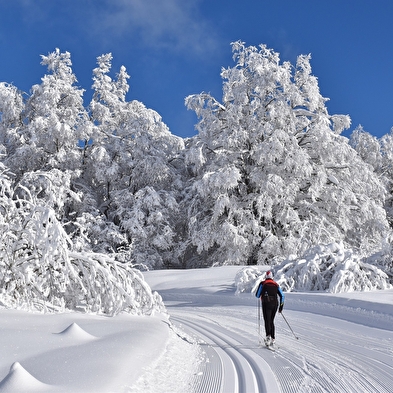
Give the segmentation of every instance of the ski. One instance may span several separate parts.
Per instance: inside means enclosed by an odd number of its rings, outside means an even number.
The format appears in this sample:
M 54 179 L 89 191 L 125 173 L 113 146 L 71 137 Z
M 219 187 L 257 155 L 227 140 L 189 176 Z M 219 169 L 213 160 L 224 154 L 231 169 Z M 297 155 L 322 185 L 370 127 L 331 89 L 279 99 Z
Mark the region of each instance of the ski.
M 276 344 L 271 345 L 267 345 L 264 339 L 262 341 L 261 338 L 258 342 L 258 346 L 261 347 L 263 347 L 270 350 L 274 352 L 275 351 L 279 349 L 279 346 Z
M 274 352 L 280 348 L 276 345 L 272 346 L 272 345 L 267 346 L 265 345 L 266 348 Z

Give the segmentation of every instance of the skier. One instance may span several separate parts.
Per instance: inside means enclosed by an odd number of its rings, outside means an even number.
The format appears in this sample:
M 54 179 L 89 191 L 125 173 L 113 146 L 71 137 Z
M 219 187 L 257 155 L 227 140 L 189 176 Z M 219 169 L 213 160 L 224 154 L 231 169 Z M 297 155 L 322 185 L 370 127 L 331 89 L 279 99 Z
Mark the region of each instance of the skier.
M 257 290 L 256 295 L 257 298 L 261 298 L 263 315 L 265 326 L 266 335 L 265 344 L 268 347 L 273 347 L 275 342 L 275 329 L 274 320 L 277 310 L 277 308 L 279 313 L 281 313 L 283 309 L 285 297 L 281 289 L 277 283 L 273 279 L 273 275 L 271 271 L 268 271 L 266 274 L 265 280 L 260 283 Z M 278 295 L 280 299 L 280 306 L 278 303 Z

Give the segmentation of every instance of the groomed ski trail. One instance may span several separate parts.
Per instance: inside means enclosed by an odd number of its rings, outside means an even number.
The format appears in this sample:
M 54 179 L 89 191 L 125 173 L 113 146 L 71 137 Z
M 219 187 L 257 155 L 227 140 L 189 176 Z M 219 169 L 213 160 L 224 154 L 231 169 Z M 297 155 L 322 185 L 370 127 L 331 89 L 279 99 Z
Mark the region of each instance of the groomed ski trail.
M 262 345 L 258 345 L 258 336 L 249 322 L 232 318 L 232 323 L 225 327 L 221 325 L 219 316 L 212 321 L 211 313 L 204 315 L 199 312 L 197 316 L 173 317 L 172 321 L 197 339 L 201 340 L 205 349 L 208 362 L 203 365 L 202 374 L 195 388 L 197 393 L 265 393 L 297 393 L 301 392 L 316 393 L 389 393 L 393 392 L 393 369 L 391 341 L 387 339 L 386 346 L 370 340 L 366 342 L 362 341 L 357 345 L 352 341 L 347 341 L 347 334 L 343 335 L 328 324 L 313 323 L 309 320 L 302 323 L 291 315 L 299 332 L 310 331 L 311 325 L 310 342 L 304 336 L 298 340 L 291 338 L 289 329 L 284 332 L 285 326 L 277 320 L 280 331 L 280 348 L 276 351 L 269 351 Z M 377 358 L 372 357 L 375 350 L 378 354 Z M 238 326 L 244 323 L 244 329 Z M 306 317 L 300 315 L 301 321 Z M 228 323 L 228 317 L 224 320 Z
M 220 392 L 225 393 L 241 393 L 245 392 L 266 393 L 277 391 L 279 389 L 275 379 L 268 366 L 255 351 L 252 345 L 248 346 L 244 345 L 223 329 L 219 329 L 211 324 L 198 322 L 197 320 L 190 321 L 178 317 L 171 319 L 191 334 L 196 335 L 207 347 L 206 353 L 208 362 L 203 365 L 203 372 L 199 382 L 197 382 L 196 391 L 207 393 L 216 393 Z M 214 373 L 210 370 L 219 370 Z M 215 378 L 214 383 L 212 379 L 213 375 Z
M 209 272 L 181 272 L 169 272 L 157 281 L 157 289 L 163 298 L 173 324 L 190 335 L 202 345 L 207 360 L 201 367 L 201 372 L 195 380 L 195 393 L 355 393 L 393 393 L 393 331 L 389 327 L 393 321 L 392 306 L 385 306 L 389 309 L 385 314 L 369 313 L 374 316 L 376 326 L 387 326 L 383 329 L 352 322 L 339 318 L 323 315 L 327 299 L 324 295 L 316 299 L 305 294 L 300 300 L 293 299 L 290 293 L 286 295 L 285 315 L 299 340 L 295 338 L 282 317 L 276 314 L 276 341 L 279 349 L 273 352 L 258 344 L 259 339 L 256 317 L 256 299 L 249 294 L 234 296 L 234 287 L 216 277 L 210 282 L 208 278 Z M 368 310 L 352 309 L 361 315 Z M 263 321 L 261 321 L 261 336 L 264 335 Z M 330 315 L 334 303 L 328 303 Z M 319 311 L 305 313 L 304 309 Z M 296 310 L 300 303 L 303 310 Z M 377 318 L 385 322 L 379 324 Z M 193 275 L 189 280 L 187 274 Z

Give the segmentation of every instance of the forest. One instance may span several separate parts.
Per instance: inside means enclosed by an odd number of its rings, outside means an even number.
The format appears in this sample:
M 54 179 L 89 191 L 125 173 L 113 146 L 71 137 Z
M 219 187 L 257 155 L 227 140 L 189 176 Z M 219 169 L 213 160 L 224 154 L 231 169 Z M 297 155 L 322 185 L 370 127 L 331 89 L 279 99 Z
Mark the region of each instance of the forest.
M 220 100 L 204 92 L 186 97 L 185 106 L 197 114 L 196 136 L 184 139 L 172 134 L 159 114 L 136 100 L 127 101 L 129 74 L 124 66 L 112 77 L 112 57 L 110 53 L 99 56 L 92 72 L 92 97 L 89 103 L 84 102 L 84 89 L 79 86 L 72 69 L 71 54 L 57 49 L 41 59 L 48 72 L 27 93 L 6 82 L 0 82 L 0 287 L 2 303 L 19 307 L 85 309 L 114 315 L 120 311 L 150 310 L 163 306 L 159 296 L 146 287 L 140 271 L 153 269 L 196 268 L 225 265 L 271 265 L 286 290 L 306 289 L 339 291 L 389 288 L 393 284 L 392 241 L 393 215 L 393 132 L 378 139 L 358 125 L 348 139 L 341 133 L 352 126 L 349 115 L 329 114 L 326 105 L 327 98 L 321 97 L 317 77 L 312 74 L 310 55 L 299 55 L 295 64 L 281 61 L 278 53 L 264 45 L 253 47 L 239 41 L 232 43 L 234 65 L 221 70 L 222 96 Z

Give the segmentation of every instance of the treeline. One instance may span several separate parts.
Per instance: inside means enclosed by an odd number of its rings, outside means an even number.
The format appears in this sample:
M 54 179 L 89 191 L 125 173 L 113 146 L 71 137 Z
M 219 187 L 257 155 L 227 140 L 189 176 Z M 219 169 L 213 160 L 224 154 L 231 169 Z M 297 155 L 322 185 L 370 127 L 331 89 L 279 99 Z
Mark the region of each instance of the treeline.
M 358 127 L 349 140 L 339 134 L 350 126 L 350 116 L 329 115 L 316 78 L 312 75 L 309 56 L 299 56 L 295 65 L 280 62 L 279 55 L 266 47 L 247 47 L 241 42 L 232 43 L 235 66 L 222 70 L 223 94 L 221 101 L 205 93 L 186 97 L 186 106 L 198 115 L 197 135 L 187 140 L 174 136 L 157 113 L 137 101 L 126 101 L 129 75 L 122 66 L 115 78 L 111 78 L 111 54 L 99 56 L 93 74 L 93 96 L 87 106 L 83 101 L 83 93 L 72 70 L 70 54 L 57 51 L 41 58 L 48 71 L 39 85 L 34 85 L 27 95 L 12 85 L 0 82 L 0 146 L 2 169 L 0 224 L 2 269 L 32 254 L 49 258 L 58 252 L 52 243 L 55 237 L 71 252 L 108 254 L 118 262 L 129 262 L 141 269 L 202 267 L 217 264 L 272 264 L 294 255 L 301 255 L 316 245 L 340 242 L 363 256 L 378 255 L 381 266 L 391 274 L 393 136 L 389 134 L 379 140 Z M 31 206 L 45 208 L 46 216 L 32 213 Z M 10 231 L 11 221 L 20 223 Z M 9 216 L 11 204 L 14 217 Z

